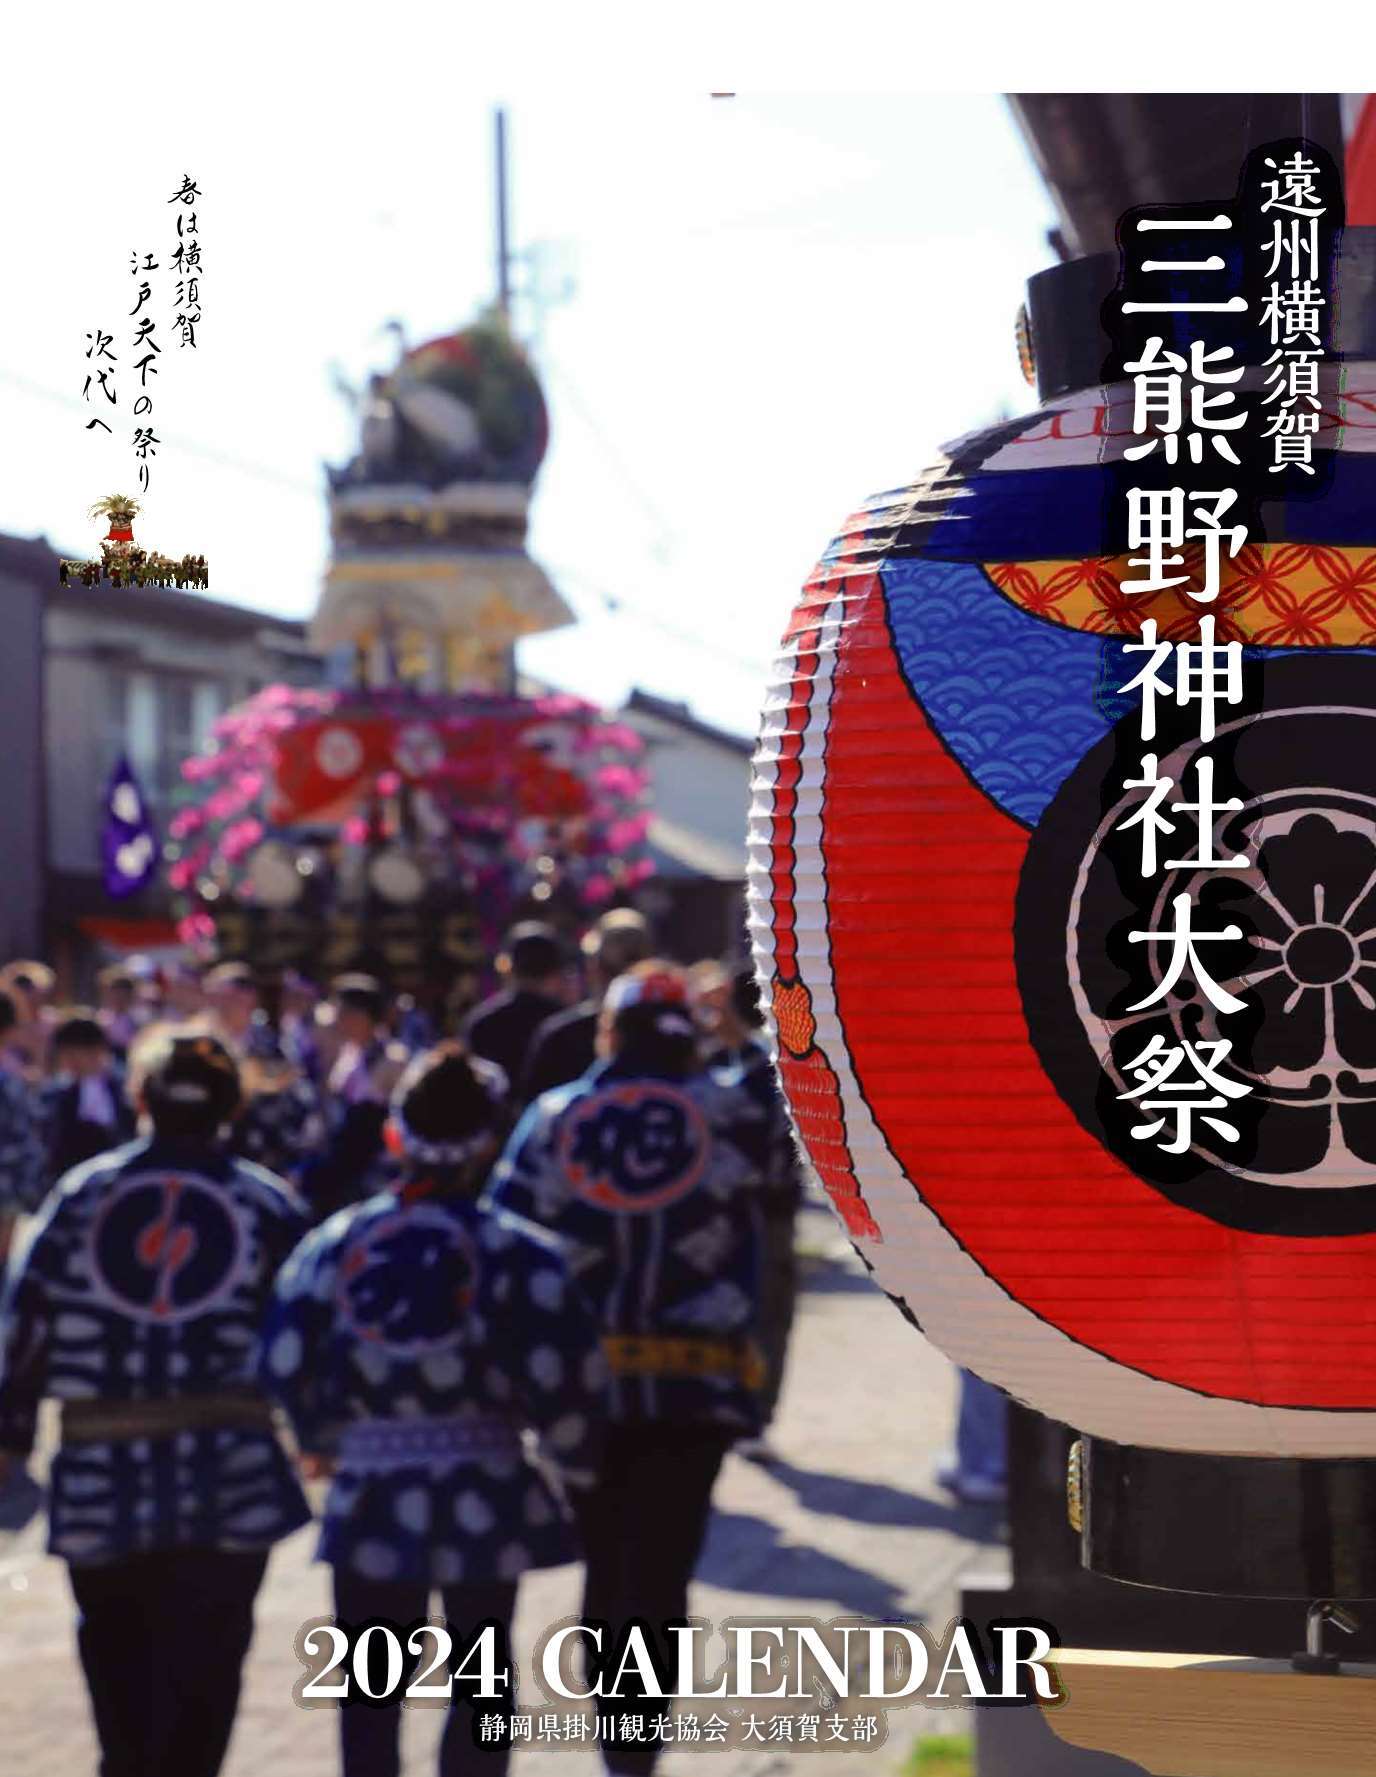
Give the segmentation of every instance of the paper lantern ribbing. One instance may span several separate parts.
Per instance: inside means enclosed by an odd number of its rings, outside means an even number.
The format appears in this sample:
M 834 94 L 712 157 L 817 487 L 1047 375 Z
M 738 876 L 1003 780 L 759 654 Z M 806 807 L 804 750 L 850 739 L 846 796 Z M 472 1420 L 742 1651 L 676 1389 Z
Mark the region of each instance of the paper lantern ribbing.
M 875 498 L 848 522 L 809 581 L 790 623 L 756 758 L 751 835 L 751 918 L 755 950 L 777 1025 L 781 1074 L 802 1143 L 855 1244 L 879 1282 L 948 1354 L 1048 1415 L 1118 1444 L 1248 1455 L 1376 1457 L 1376 657 L 1376 363 L 1347 361 L 1326 388 L 1318 448 L 1334 454 L 1327 496 L 1276 504 L 1270 538 L 1229 562 L 1215 612 L 1218 639 L 1243 641 L 1257 696 L 1245 719 L 1218 732 L 1249 795 L 1221 832 L 1253 865 L 1198 885 L 1177 871 L 1136 886 L 1115 861 L 1111 762 L 1129 710 L 1120 690 L 1141 667 L 1121 654 L 1150 616 L 1166 639 L 1196 636 L 1200 610 L 1173 591 L 1127 601 L 1118 588 L 1126 567 L 1098 552 L 1111 466 L 1131 440 L 1131 388 L 1094 389 L 957 442 L 916 485 Z M 1181 1157 L 1128 1143 L 1104 1111 L 1125 985 L 1110 934 L 1186 887 L 1241 924 L 1243 935 L 1215 973 L 1249 984 L 1258 1010 L 1231 1034 L 1253 1092 L 1236 1154 L 1201 1125 Z M 1207 1013 L 1178 991 L 1144 1017 L 1143 1032 L 1207 1034 Z M 1198 733 L 1184 727 L 1160 739 L 1161 773 L 1189 763 Z

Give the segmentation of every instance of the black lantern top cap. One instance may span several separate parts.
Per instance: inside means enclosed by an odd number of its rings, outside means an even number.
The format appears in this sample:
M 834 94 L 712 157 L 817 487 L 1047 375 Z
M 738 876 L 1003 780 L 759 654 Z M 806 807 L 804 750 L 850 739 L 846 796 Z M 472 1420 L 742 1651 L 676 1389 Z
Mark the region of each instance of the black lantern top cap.
M 1104 308 L 1119 286 L 1120 261 L 1117 253 L 1102 253 L 1057 265 L 1033 276 L 1027 284 L 1027 311 L 1039 398 L 1043 401 L 1102 383 L 1113 345 L 1104 327 Z M 1334 261 L 1331 344 L 1324 355 L 1341 360 L 1376 359 L 1376 227 L 1349 225 L 1343 229 Z M 1243 341 L 1236 355 L 1241 362 L 1261 363 L 1272 349 L 1260 327 L 1234 331 L 1229 337 Z M 1204 333 L 1195 316 L 1162 316 L 1159 330 L 1170 344 Z

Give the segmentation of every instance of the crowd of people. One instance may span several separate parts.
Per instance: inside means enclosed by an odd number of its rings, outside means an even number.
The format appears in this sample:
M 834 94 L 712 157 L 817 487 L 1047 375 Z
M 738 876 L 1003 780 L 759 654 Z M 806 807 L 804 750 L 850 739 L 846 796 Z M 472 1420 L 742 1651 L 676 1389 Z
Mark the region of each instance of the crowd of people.
M 601 1657 L 615 1671 L 618 1636 L 683 1620 L 719 1468 L 733 1444 L 757 1456 L 780 1385 L 793 1302 L 792 1227 L 801 1183 L 749 972 L 706 962 L 686 971 L 657 957 L 640 914 L 607 913 L 571 959 L 554 930 L 531 922 L 512 929 L 498 958 L 499 989 L 446 1033 L 370 976 L 276 983 L 269 1008 L 249 966 L 128 963 L 102 973 L 95 1007 L 56 1010 L 52 971 L 30 960 L 0 970 L 0 1217 L 14 1229 L 0 1314 L 0 1490 L 27 1474 L 45 1398 L 61 1404 L 48 1484 L 49 1549 L 68 1563 L 104 1777 L 215 1777 L 228 1744 L 269 1549 L 310 1519 L 305 1483 L 326 1481 L 318 1556 L 331 1567 L 338 1622 L 416 1624 L 439 1598 L 455 1639 L 476 1624 L 508 1630 L 522 1573 L 582 1556 L 585 1621 L 608 1626 Z M 609 1772 L 652 1771 L 666 1704 L 626 1695 L 599 1702 L 601 1750 Z M 399 1771 L 399 1711 L 358 1704 L 339 1711 L 344 1777 Z M 505 1768 L 507 1741 L 480 1742 L 458 1691 L 439 1753 L 441 1773 Z

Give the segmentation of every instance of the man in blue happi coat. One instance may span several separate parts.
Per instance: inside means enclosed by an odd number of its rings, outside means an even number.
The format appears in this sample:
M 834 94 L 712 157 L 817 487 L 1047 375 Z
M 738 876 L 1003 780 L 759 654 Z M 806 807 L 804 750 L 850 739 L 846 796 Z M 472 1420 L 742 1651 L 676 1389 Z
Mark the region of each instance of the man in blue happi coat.
M 309 1513 L 254 1377 L 257 1335 L 274 1273 L 307 1225 L 303 1208 L 280 1179 L 227 1154 L 224 1137 L 241 1101 L 236 1063 L 211 1034 L 169 1030 L 152 1039 L 135 1067 L 135 1089 L 148 1131 L 141 1139 L 76 1168 L 59 1181 L 12 1257 L 0 1314 L 0 1471 L 25 1461 L 34 1442 L 38 1404 L 45 1395 L 61 1402 L 61 1440 L 49 1481 L 49 1551 L 67 1560 L 78 1613 L 78 1644 L 102 1752 L 101 1777 L 215 1777 L 228 1745 L 258 1589 L 272 1544 L 307 1521 Z
M 599 1474 L 579 1506 L 587 1563 L 583 1618 L 607 1624 L 606 1652 L 634 1618 L 648 1621 L 654 1634 L 686 1613 L 688 1583 L 705 1534 L 713 1485 L 730 1444 L 758 1433 L 765 1363 L 756 1339 L 759 1281 L 760 1194 L 773 1133 L 763 1107 L 733 1075 L 704 1072 L 684 973 L 651 959 L 618 976 L 607 991 L 598 1039 L 603 1060 L 581 1079 L 540 1096 L 518 1125 L 495 1176 L 491 1201 L 552 1231 L 564 1245 L 574 1278 L 599 1315 L 611 1374 Z M 634 1698 L 604 1709 L 604 1757 L 613 1772 L 646 1772 L 654 1763 L 656 1741 L 618 1743 L 613 1717 L 630 1708 L 648 1717 L 663 1712 L 654 1700 Z

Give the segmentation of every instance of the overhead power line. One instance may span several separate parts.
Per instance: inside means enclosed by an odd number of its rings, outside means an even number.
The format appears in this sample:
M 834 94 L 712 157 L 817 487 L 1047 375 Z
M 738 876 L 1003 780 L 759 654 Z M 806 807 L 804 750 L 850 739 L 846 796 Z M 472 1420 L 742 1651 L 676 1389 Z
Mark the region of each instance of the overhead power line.
M 659 532 L 658 553 L 666 560 L 676 551 L 678 533 L 652 496 L 645 488 L 605 431 L 567 372 L 556 362 L 546 356 L 543 366 L 562 393 L 569 406 L 582 422 L 608 466 L 643 514 Z
M 595 599 L 607 614 L 626 617 L 651 628 L 680 644 L 713 656 L 752 676 L 768 673 L 773 663 L 763 656 L 755 657 L 739 653 L 719 643 L 712 637 L 680 629 L 592 581 L 580 570 L 557 565 L 554 569 L 555 578 L 562 584 L 568 582 Z
M 554 570 L 558 579 L 583 588 L 608 615 L 626 617 L 653 630 L 678 643 L 714 657 L 754 676 L 767 671 L 770 663 L 763 658 L 742 655 L 707 636 L 685 630 L 590 579 L 582 570 L 561 566 Z M 325 492 L 322 484 L 222 450 L 182 434 L 167 433 L 163 441 L 190 455 L 320 502 Z M 46 387 L 8 369 L 0 368 L 0 382 L 47 402 L 80 411 L 86 406 L 81 400 Z M 668 537 L 671 529 L 648 495 L 637 493 L 647 513 Z M 580 410 L 594 436 L 601 440 L 604 436 L 585 408 Z M 615 456 L 608 445 L 604 451 L 611 462 Z M 639 488 L 631 477 L 626 486 Z M 560 377 L 568 394 L 567 379 Z

